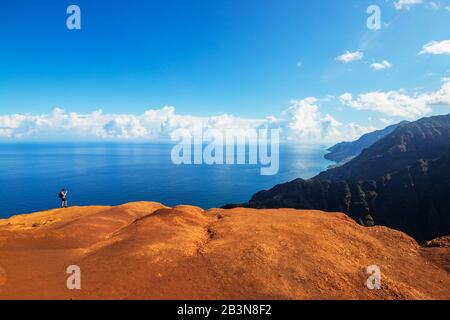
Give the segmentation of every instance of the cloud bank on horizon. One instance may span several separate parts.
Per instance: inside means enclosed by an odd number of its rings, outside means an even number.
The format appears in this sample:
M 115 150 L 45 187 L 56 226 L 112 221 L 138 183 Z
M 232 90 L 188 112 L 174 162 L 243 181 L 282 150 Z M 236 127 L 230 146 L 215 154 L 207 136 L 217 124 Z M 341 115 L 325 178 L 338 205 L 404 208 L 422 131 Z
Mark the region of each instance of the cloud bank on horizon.
M 299 142 L 308 144 L 334 142 L 344 139 L 354 139 L 363 134 L 374 129 L 373 127 L 363 127 L 353 123 L 345 124 L 340 123 L 329 114 L 322 114 L 319 110 L 318 99 L 312 97 L 301 100 L 291 100 L 291 106 L 278 117 L 270 116 L 263 119 L 257 119 L 243 118 L 225 114 L 207 117 L 199 117 L 177 114 L 174 107 L 168 106 L 158 109 L 147 110 L 142 115 L 122 114 L 105 114 L 100 110 L 87 114 L 80 114 L 73 112 L 66 112 L 59 108 L 55 108 L 51 114 L 34 115 L 26 114 L 17 114 L 0 116 L 0 139 L 38 140 L 47 139 L 51 140 L 84 139 L 140 140 L 153 141 L 169 141 L 183 134 L 193 134 L 198 130 L 205 130 L 212 129 L 232 132 L 236 135 L 241 134 L 245 135 L 248 130 L 261 129 L 280 129 L 283 141 Z
M 216 116 L 200 117 L 178 114 L 173 106 L 149 110 L 140 115 L 124 114 L 105 114 L 100 110 L 87 114 L 81 114 L 74 112 L 68 112 L 56 107 L 51 114 L 34 115 L 28 114 L 16 114 L 0 116 L 0 138 L 29 140 L 42 139 L 58 140 L 71 139 L 116 139 L 127 140 L 140 139 L 150 141 L 168 141 L 183 133 L 193 134 L 196 130 L 203 129 L 230 130 L 236 134 L 243 133 L 252 129 L 280 129 L 282 141 L 304 143 L 331 143 L 344 140 L 352 140 L 367 132 L 375 130 L 375 127 L 362 126 L 352 122 L 345 124 L 339 122 L 329 113 L 323 114 L 320 110 L 321 99 L 311 97 L 300 100 L 292 100 L 290 107 L 278 116 L 268 116 L 262 119 L 253 119 L 224 114 Z M 404 90 L 383 92 L 379 91 L 363 93 L 354 98 L 351 93 L 344 93 L 339 98 L 340 104 L 358 110 L 371 110 L 386 116 L 413 119 L 429 114 L 435 105 L 450 105 L 450 82 L 446 76 L 442 81 L 441 88 L 433 92 L 409 95 Z M 380 118 L 383 123 L 389 123 L 390 119 Z

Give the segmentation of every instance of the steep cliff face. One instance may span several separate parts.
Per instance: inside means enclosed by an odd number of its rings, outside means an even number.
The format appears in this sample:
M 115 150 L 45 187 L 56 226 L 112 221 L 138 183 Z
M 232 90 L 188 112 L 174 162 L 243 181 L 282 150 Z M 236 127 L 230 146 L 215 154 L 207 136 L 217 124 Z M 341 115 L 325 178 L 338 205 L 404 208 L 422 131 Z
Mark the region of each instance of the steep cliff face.
M 312 209 L 343 212 L 364 225 L 383 225 L 406 232 L 420 242 L 441 236 L 450 234 L 450 173 L 450 115 L 422 119 L 413 123 L 400 125 L 396 130 L 367 149 L 358 157 L 341 167 L 329 170 L 310 180 L 299 179 L 256 194 L 244 206 L 255 208 L 283 208 Z
M 437 160 L 421 161 L 412 166 L 394 173 L 385 175 L 374 181 L 356 182 L 350 183 L 342 181 L 304 180 L 300 179 L 277 186 L 268 191 L 262 191 L 254 195 L 250 201 L 243 206 L 255 208 L 281 208 L 314 209 L 326 211 L 337 211 L 345 213 L 358 222 L 367 226 L 378 225 L 384 225 L 405 232 L 421 242 L 437 237 L 450 234 L 450 202 L 447 197 L 450 193 L 450 160 L 448 156 Z
M 248 203 L 242 206 L 254 208 L 303 208 L 308 209 L 317 208 L 317 210 L 332 212 L 343 212 L 362 224 L 367 225 L 373 225 L 373 220 L 370 214 L 369 206 L 366 198 L 369 194 L 367 185 L 355 184 L 350 184 L 340 181 L 335 182 L 327 181 L 297 179 L 288 183 L 279 185 L 268 191 L 261 191 L 254 195 Z

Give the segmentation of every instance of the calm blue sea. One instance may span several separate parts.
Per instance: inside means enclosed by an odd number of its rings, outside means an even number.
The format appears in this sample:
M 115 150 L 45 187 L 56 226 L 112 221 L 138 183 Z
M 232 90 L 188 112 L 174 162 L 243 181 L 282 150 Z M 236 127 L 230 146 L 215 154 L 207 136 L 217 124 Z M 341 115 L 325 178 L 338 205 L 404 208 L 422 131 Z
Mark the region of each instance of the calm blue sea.
M 284 144 L 280 148 L 280 167 L 279 174 L 274 176 L 260 176 L 260 166 L 248 165 L 227 165 L 213 166 L 201 165 L 179 166 L 172 164 L 170 154 L 172 146 L 168 144 L 104 143 L 5 143 L 0 145 L 0 217 L 4 218 L 16 214 L 45 210 L 59 206 L 58 191 L 65 186 L 69 191 L 69 205 L 116 205 L 132 201 L 156 201 L 171 206 L 179 204 L 191 204 L 206 208 L 217 207 L 228 203 L 245 202 L 256 192 L 299 177 L 310 178 L 326 168 L 331 163 L 323 158 L 325 147 L 302 147 Z

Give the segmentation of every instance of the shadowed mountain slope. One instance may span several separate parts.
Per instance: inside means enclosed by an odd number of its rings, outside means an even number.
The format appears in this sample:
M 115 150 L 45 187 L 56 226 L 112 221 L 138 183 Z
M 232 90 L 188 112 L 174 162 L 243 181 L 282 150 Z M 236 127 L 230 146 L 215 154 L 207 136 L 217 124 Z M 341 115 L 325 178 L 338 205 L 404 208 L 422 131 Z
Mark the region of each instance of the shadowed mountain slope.
M 415 122 L 399 125 L 394 131 L 375 143 L 370 148 L 366 149 L 357 157 L 343 166 L 331 169 L 322 173 L 315 177 L 316 179 L 327 180 L 343 180 L 348 182 L 374 180 L 378 179 L 383 175 L 404 169 L 418 161 L 435 159 L 447 153 L 450 148 L 450 115 L 446 115 L 420 119 Z
M 400 125 L 409 123 L 405 121 L 398 124 L 391 125 L 381 130 L 379 130 L 365 134 L 355 141 L 349 142 L 342 142 L 337 144 L 333 146 L 328 149 L 329 153 L 325 155 L 325 158 L 329 160 L 334 161 L 340 165 L 344 164 L 361 154 L 363 150 L 371 146 L 376 142 L 392 132 Z
M 343 166 L 326 171 L 307 181 L 300 179 L 284 184 L 276 186 L 270 190 L 258 192 L 245 204 L 224 206 L 227 208 L 239 206 L 255 208 L 289 208 L 344 212 L 363 225 L 382 225 L 406 232 L 421 243 L 434 238 L 450 234 L 450 202 L 448 198 L 450 191 L 450 115 L 422 119 L 415 122 L 400 125 L 392 132 L 364 151 L 357 157 Z

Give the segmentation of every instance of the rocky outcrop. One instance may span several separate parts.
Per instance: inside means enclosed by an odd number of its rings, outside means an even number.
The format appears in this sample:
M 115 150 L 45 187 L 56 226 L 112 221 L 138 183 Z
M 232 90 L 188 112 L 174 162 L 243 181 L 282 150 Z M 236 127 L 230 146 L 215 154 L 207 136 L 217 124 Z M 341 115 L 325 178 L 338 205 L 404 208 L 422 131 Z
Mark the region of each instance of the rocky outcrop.
M 189 206 L 167 207 L 158 203 L 139 202 L 115 207 L 76 207 L 13 217 L 6 220 L 0 220 L 0 299 L 253 299 L 450 299 L 450 274 L 446 270 L 447 248 L 421 247 L 410 237 L 400 232 L 383 227 L 364 228 L 342 213 L 329 213 L 291 209 L 257 210 L 245 208 L 204 210 Z M 69 290 L 65 284 L 69 276 L 66 272 L 68 266 L 78 266 L 81 273 L 81 290 Z M 382 273 L 381 290 L 369 290 L 366 284 L 369 276 L 367 267 L 377 265 Z
M 450 248 L 450 236 L 446 236 L 444 237 L 438 238 L 428 241 L 424 246 L 424 247 L 435 248 Z M 450 256 L 448 257 L 449 259 L 450 257 Z

